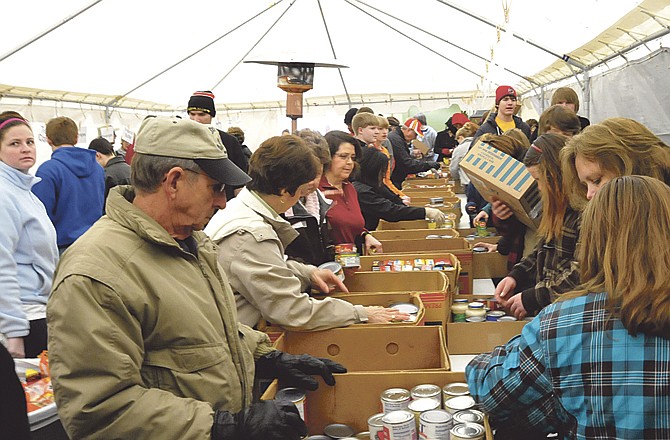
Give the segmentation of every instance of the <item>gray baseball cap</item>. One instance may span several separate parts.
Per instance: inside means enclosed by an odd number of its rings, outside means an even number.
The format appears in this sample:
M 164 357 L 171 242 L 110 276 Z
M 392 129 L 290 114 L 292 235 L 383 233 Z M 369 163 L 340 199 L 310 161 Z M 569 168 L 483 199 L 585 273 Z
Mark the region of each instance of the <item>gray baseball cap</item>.
M 174 117 L 148 117 L 142 123 L 135 141 L 134 151 L 141 154 L 194 160 L 201 169 L 211 178 L 227 185 L 240 186 L 249 182 L 251 178 L 239 168 L 229 159 L 225 148 L 215 127 L 199 123 L 191 120 Z

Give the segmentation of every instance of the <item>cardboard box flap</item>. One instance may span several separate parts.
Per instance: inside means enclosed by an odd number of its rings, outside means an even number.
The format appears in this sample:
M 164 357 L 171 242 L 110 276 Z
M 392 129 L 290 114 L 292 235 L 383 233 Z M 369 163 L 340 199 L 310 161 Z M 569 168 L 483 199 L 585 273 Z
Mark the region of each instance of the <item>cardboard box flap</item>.
M 440 271 L 417 271 L 413 272 L 392 272 L 388 273 L 370 272 L 359 272 L 345 279 L 345 284 L 350 292 L 407 292 L 411 291 L 424 292 L 448 292 L 449 286 L 449 280 L 447 276 Z
M 344 365 L 349 372 L 364 371 L 399 370 L 429 370 L 434 369 L 449 370 L 450 366 L 444 331 L 441 326 L 408 326 L 391 328 L 382 326 L 353 325 L 349 327 L 309 333 L 286 331 L 274 342 L 277 349 L 293 354 L 308 354 L 318 357 L 331 359 Z
M 448 228 L 434 229 L 424 228 L 422 229 L 409 229 L 387 230 L 377 230 L 372 232 L 372 235 L 379 240 L 394 240 L 417 239 L 425 239 L 429 236 L 435 236 L 435 235 L 446 238 L 459 238 L 460 234 L 457 230 Z
M 491 201 L 495 197 L 507 204 L 522 222 L 535 229 L 540 222 L 541 202 L 540 194 L 537 184 L 526 168 L 523 163 L 485 143 L 480 141 L 472 147 L 461 162 L 460 166 L 470 178 L 478 191 L 486 200 Z

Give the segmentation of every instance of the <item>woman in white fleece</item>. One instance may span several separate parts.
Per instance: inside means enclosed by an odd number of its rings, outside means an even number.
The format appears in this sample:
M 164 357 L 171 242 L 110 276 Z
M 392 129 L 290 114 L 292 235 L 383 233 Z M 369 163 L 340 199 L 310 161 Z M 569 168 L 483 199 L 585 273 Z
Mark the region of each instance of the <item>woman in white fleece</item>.
M 28 122 L 18 114 L 6 112 L 0 115 L 0 226 L 0 312 L 0 334 L 10 353 L 14 358 L 35 357 L 47 348 L 46 305 L 58 256 L 55 230 L 41 201 L 31 192 L 31 187 L 40 179 L 27 173 L 36 162 L 36 148 L 33 133 Z

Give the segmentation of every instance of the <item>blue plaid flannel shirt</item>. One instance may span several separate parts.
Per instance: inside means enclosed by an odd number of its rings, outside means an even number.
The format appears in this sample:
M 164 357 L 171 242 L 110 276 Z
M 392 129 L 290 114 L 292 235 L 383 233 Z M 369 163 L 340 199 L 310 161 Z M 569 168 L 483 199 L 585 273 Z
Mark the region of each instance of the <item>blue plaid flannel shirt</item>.
M 597 439 L 670 439 L 670 340 L 642 334 L 631 336 L 618 318 L 612 318 L 606 306 L 607 293 L 597 293 L 553 304 L 547 307 L 514 338 L 505 346 L 496 347 L 493 352 L 479 355 L 466 367 L 466 375 L 471 393 L 495 423 L 523 424 L 547 432 L 560 432 L 564 438 Z

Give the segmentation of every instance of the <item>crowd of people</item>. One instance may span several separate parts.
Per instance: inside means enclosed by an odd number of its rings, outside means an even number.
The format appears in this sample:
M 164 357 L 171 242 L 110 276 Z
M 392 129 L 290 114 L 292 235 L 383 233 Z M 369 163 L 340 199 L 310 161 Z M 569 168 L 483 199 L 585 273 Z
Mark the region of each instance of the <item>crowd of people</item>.
M 299 439 L 307 431 L 294 405 L 272 401 L 257 402 L 254 385 L 258 379 L 280 378 L 285 384 L 317 389 L 316 374 L 329 386 L 346 366 L 308 355 L 293 355 L 275 350 L 262 330 L 267 323 L 298 331 L 315 331 L 356 324 L 393 322 L 409 317 L 396 309 L 359 306 L 329 295 L 348 290 L 336 273 L 318 266 L 333 259 L 337 246 L 350 245 L 368 254 L 384 250 L 372 233 L 381 221 L 425 219 L 441 224 L 445 213 L 432 207 L 415 207 L 401 188 L 408 175 L 439 169 L 443 158 L 451 158 L 450 173 L 465 186 L 472 221 L 493 224 L 502 236 L 497 245 L 482 243 L 490 251 L 508 255 L 509 276 L 496 281 L 495 299 L 518 318 L 537 316 L 516 339 L 474 359 L 465 371 L 472 394 L 488 413 L 501 436 L 555 432 L 587 438 L 669 438 L 670 372 L 670 284 L 665 273 L 670 262 L 670 247 L 660 241 L 670 226 L 670 148 L 638 121 L 614 117 L 593 125 L 576 114 L 580 104 L 573 89 L 559 88 L 549 108 L 530 125 L 517 116 L 517 94 L 510 85 L 496 89 L 495 106 L 480 126 L 460 112 L 449 118 L 442 133 L 430 128 L 421 112 L 403 121 L 376 114 L 368 107 L 348 111 L 344 120 L 348 132 L 335 130 L 322 135 L 309 129 L 269 138 L 251 153 L 238 126 L 222 132 L 211 125 L 217 111 L 211 91 L 196 91 L 187 103 L 188 118 L 146 117 L 134 139 L 117 152 L 106 138 L 93 139 L 88 149 L 78 148 L 78 126 L 68 117 L 56 117 L 45 125 L 53 156 L 30 175 L 36 160 L 35 139 L 29 121 L 16 112 L 0 113 L 0 220 L 0 310 L 1 360 L 36 356 L 48 347 L 54 391 L 61 420 L 70 438 L 151 438 L 157 429 L 165 439 Z M 526 225 L 501 200 L 484 200 L 458 163 L 481 141 L 524 163 L 541 194 L 542 216 L 536 231 Z M 423 150 L 411 142 L 421 138 Z

